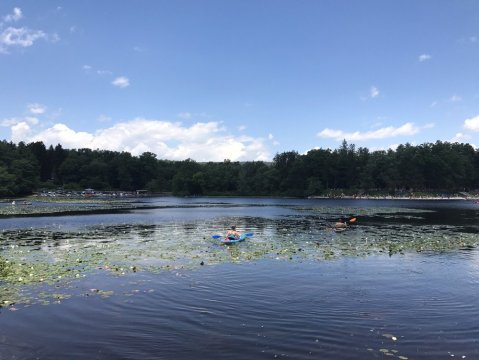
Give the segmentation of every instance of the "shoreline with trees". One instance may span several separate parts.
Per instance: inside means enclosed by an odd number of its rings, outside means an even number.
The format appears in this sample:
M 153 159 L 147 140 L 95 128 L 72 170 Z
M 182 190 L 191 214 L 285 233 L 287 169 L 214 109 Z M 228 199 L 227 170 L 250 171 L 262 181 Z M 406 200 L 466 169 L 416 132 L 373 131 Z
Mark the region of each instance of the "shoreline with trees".
M 206 162 L 200 163 L 190 159 L 179 161 L 157 159 L 155 154 L 146 152 L 136 157 L 127 152 L 84 149 L 65 149 L 60 145 L 47 147 L 41 142 L 15 144 L 11 142 L 0 141 L 0 198 L 11 199 L 42 192 L 81 192 L 90 189 L 100 192 L 133 194 L 139 191 L 151 194 L 170 194 L 176 196 L 255 196 L 317 198 L 424 198 L 459 198 L 474 199 L 478 197 L 479 181 L 479 153 L 470 144 L 440 142 L 423 144 L 415 146 L 408 144 L 398 146 L 396 150 L 370 152 L 367 148 L 358 148 L 344 141 L 338 149 L 314 149 L 303 155 L 295 151 L 277 153 L 272 162 L 254 161 L 241 162 L 226 160 L 222 162 Z

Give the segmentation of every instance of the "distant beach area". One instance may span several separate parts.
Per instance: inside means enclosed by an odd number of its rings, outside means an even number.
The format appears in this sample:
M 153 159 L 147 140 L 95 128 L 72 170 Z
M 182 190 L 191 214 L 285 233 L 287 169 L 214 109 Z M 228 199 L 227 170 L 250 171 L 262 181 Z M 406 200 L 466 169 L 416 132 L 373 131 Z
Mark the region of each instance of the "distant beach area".
M 464 192 L 449 194 L 443 194 L 420 192 L 415 193 L 395 195 L 375 194 L 362 194 L 358 195 L 354 194 L 353 195 L 341 194 L 332 194 L 313 196 L 307 197 L 310 199 L 338 199 L 361 200 L 458 200 L 475 201 L 479 201 L 479 193 L 468 193 Z

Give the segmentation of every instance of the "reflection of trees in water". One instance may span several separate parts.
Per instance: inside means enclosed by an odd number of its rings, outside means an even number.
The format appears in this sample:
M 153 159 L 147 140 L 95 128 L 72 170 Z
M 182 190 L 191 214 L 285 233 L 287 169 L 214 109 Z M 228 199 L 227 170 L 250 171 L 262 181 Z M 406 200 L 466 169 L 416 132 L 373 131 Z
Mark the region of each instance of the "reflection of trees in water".
M 8 260 L 15 269 L 15 273 L 0 273 L 0 295 L 10 287 L 9 299 L 18 298 L 17 289 L 24 285 L 48 282 L 55 283 L 60 278 L 74 279 L 93 271 L 102 271 L 106 274 L 120 274 L 131 271 L 168 271 L 172 269 L 195 269 L 203 264 L 210 265 L 233 262 L 243 262 L 273 259 L 288 261 L 314 261 L 349 256 L 366 256 L 370 254 L 393 255 L 410 251 L 430 251 L 434 253 L 450 249 L 463 249 L 477 246 L 478 240 L 474 226 L 476 213 L 451 210 L 454 215 L 448 216 L 446 211 L 398 208 L 320 207 L 292 206 L 287 209 L 251 207 L 251 211 L 243 210 L 236 216 L 226 208 L 215 218 L 206 216 L 197 220 L 174 221 L 149 224 L 124 224 L 86 226 L 80 229 L 48 228 L 5 230 L 1 232 L 0 249 L 1 259 Z M 231 246 L 224 246 L 210 235 L 223 234 L 233 223 L 242 232 L 253 232 L 254 236 L 239 244 Z M 342 233 L 335 233 L 332 228 L 338 217 L 357 216 L 358 222 Z M 198 207 L 199 214 L 205 210 Z
M 337 234 L 332 229 L 333 222 L 345 212 L 336 208 L 323 213 L 313 213 L 307 212 L 303 215 L 290 215 L 272 218 L 241 216 L 229 216 L 205 220 L 156 224 L 129 224 L 94 226 L 88 227 L 80 231 L 65 231 L 42 229 L 10 230 L 3 231 L 1 245 L 2 253 L 6 256 L 27 261 L 63 261 L 67 263 L 74 258 L 83 257 L 85 261 L 118 263 L 125 264 L 137 261 L 146 261 L 154 263 L 156 259 L 162 259 L 171 263 L 181 262 L 185 264 L 193 262 L 200 256 L 211 262 L 220 262 L 223 248 L 211 238 L 212 234 L 221 234 L 234 223 L 242 232 L 253 232 L 254 236 L 238 246 L 242 257 L 247 260 L 266 258 L 278 255 L 288 257 L 300 255 L 303 257 L 315 259 L 322 256 L 323 252 L 334 252 L 335 256 L 365 255 L 380 252 L 396 253 L 410 250 L 415 251 L 450 249 L 476 245 L 477 241 L 475 235 L 462 231 L 462 226 L 429 224 L 423 219 L 426 213 L 416 212 L 373 212 L 360 216 L 358 222 L 343 233 Z

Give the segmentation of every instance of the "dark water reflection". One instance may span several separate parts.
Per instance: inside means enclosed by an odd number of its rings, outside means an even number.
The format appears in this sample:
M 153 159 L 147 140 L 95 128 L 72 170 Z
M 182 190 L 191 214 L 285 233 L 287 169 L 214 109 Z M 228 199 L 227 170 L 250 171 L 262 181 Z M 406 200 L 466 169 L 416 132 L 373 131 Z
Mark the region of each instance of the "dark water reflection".
M 129 359 L 152 358 L 171 359 L 216 358 L 255 359 L 282 358 L 305 359 L 315 358 L 332 359 L 383 358 L 385 349 L 395 357 L 429 359 L 445 358 L 453 354 L 457 357 L 476 358 L 479 354 L 478 342 L 479 338 L 477 296 L 479 255 L 474 251 L 424 257 L 415 255 L 393 258 L 344 259 L 328 262 L 300 263 L 261 261 L 256 263 L 202 268 L 198 271 L 184 271 L 154 275 L 147 273 L 132 274 L 121 278 L 105 278 L 97 274 L 78 283 L 73 290 L 75 297 L 56 305 L 27 308 L 17 312 L 4 311 L 1 315 L 0 335 L 2 355 L 6 358 L 88 358 Z M 114 295 L 105 299 L 91 292 L 94 286 L 114 291 Z
M 0 281 L 2 298 L 16 299 L 18 303 L 0 308 L 0 359 L 7 359 L 173 359 L 270 359 L 274 358 L 323 359 L 394 358 L 398 359 L 479 358 L 479 308 L 476 303 L 479 286 L 479 252 L 477 248 L 477 205 L 466 201 L 447 202 L 295 200 L 271 199 L 183 199 L 161 198 L 144 200 L 155 209 L 136 210 L 129 213 L 59 217 L 2 219 L 1 256 L 29 271 Z M 233 247 L 221 246 L 210 237 L 232 223 L 255 234 L 252 239 Z M 337 234 L 329 228 L 336 218 L 351 214 L 358 216 L 358 223 L 346 232 Z M 28 277 L 30 270 L 32 282 L 16 281 L 17 276 Z M 35 282 L 39 274 L 50 282 Z

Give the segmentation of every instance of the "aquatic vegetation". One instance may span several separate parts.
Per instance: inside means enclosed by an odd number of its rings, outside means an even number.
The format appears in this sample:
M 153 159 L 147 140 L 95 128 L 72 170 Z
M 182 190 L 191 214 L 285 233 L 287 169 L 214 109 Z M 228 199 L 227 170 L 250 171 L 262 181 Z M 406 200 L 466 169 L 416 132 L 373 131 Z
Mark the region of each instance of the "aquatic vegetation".
M 7 277 L 10 272 L 10 265 L 9 261 L 4 259 L 1 256 L 0 259 L 0 278 L 4 278 Z
M 20 202 L 14 205 L 8 204 L 2 204 L 0 207 L 0 217 L 36 216 L 74 214 L 89 213 L 110 212 L 135 209 L 145 207 L 145 205 L 131 201 L 107 200 L 96 199 L 90 200 L 75 199 L 75 200 L 36 201 L 33 206 L 31 205 L 24 205 Z
M 435 216 L 432 211 L 398 208 L 336 208 L 332 207 L 316 208 L 294 207 L 295 212 L 271 218 L 261 217 L 226 217 L 154 224 L 130 224 L 96 225 L 69 231 L 56 228 L 2 230 L 0 245 L 0 300 L 3 305 L 18 302 L 32 302 L 30 291 L 36 287 L 43 290 L 48 287 L 58 294 L 58 287 L 88 276 L 95 272 L 101 272 L 110 276 L 119 276 L 140 271 L 155 272 L 197 268 L 217 264 L 256 261 L 265 259 L 283 261 L 318 261 L 331 260 L 347 256 L 351 257 L 377 255 L 393 256 L 410 252 L 439 252 L 472 248 L 478 245 L 479 237 L 475 232 L 458 225 L 430 224 L 428 217 Z M 254 233 L 254 237 L 234 246 L 224 246 L 210 236 L 231 223 L 239 224 L 243 229 Z M 330 227 L 334 220 L 343 213 L 361 214 L 357 223 L 344 232 L 337 233 Z

